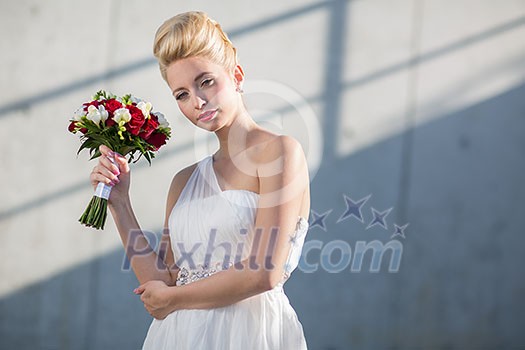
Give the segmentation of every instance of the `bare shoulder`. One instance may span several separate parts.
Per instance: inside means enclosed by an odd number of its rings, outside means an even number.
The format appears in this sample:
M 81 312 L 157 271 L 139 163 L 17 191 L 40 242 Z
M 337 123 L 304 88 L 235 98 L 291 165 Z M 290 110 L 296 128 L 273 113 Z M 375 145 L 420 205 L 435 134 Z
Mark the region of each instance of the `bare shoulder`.
M 277 203 L 291 203 L 295 201 L 298 205 L 299 215 L 303 217 L 308 217 L 310 204 L 309 195 L 309 175 L 307 161 L 301 143 L 293 137 L 288 135 L 278 135 L 268 132 L 262 132 L 250 139 L 257 145 L 250 145 L 253 150 L 251 156 L 257 165 L 257 174 L 259 182 L 259 192 L 261 195 L 259 202 L 260 208 L 268 208 L 275 207 Z
M 280 196 L 285 196 L 291 198 L 296 196 L 303 197 L 308 197 L 309 191 L 308 185 L 309 181 L 308 167 L 306 159 L 301 143 L 293 137 L 288 135 L 278 135 L 267 131 L 263 129 L 254 135 L 250 135 L 250 139 L 253 144 L 248 146 L 251 151 L 250 156 L 257 165 L 256 173 L 259 180 L 259 193 L 266 193 L 265 200 L 270 203 L 283 200 Z M 304 209 L 300 213 L 307 212 L 306 204 Z M 275 199 L 273 196 L 280 197 Z
M 267 146 L 263 155 L 270 156 L 282 156 L 288 158 L 300 158 L 304 157 L 304 152 L 300 143 L 294 138 L 290 136 L 286 135 L 280 135 L 266 145 Z
M 306 166 L 306 158 L 301 143 L 293 137 L 288 135 L 281 135 L 275 134 L 264 129 L 255 131 L 252 136 L 250 134 L 249 155 L 258 165 L 258 172 L 259 176 L 266 176 L 270 173 L 282 173 L 287 167 L 289 171 L 299 171 Z
M 280 158 L 287 161 L 305 161 L 304 152 L 301 143 L 291 136 L 287 135 L 281 135 L 273 133 L 265 129 L 261 129 L 253 132 L 249 138 L 251 141 L 249 145 L 250 155 L 252 157 L 260 163 L 267 163 L 276 160 Z

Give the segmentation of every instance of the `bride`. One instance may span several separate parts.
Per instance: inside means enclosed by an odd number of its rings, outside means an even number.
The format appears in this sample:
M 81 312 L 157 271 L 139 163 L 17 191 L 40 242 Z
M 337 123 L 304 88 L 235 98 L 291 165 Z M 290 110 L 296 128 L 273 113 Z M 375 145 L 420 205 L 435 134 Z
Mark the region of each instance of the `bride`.
M 216 134 L 220 147 L 216 152 L 181 170 L 174 177 L 167 195 L 164 231 L 158 253 L 149 246 L 134 215 L 129 195 L 130 169 L 125 158 L 104 146 L 100 146 L 101 156 L 90 177 L 93 187 L 102 182 L 114 185 L 108 204 L 132 267 L 140 285 L 135 291 L 153 318 L 142 349 L 284 349 L 288 350 L 307 349 L 302 326 L 283 289 L 283 285 L 297 265 L 308 226 L 310 203 L 308 170 L 302 146 L 293 137 L 274 134 L 255 123 L 244 106 L 242 96 L 243 68 L 238 64 L 236 50 L 219 24 L 202 12 L 188 12 L 177 15 L 163 23 L 156 33 L 154 51 L 162 76 L 167 83 L 183 115 L 197 127 Z

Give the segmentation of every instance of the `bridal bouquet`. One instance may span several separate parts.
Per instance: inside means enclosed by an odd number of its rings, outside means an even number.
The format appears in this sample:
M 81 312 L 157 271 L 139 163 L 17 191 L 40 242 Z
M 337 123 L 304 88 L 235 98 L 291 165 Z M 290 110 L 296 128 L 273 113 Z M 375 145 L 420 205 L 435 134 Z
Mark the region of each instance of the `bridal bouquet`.
M 171 130 L 168 123 L 162 114 L 158 112 L 153 112 L 151 103 L 140 100 L 129 94 L 119 97 L 102 90 L 96 93 L 91 101 L 84 103 L 75 113 L 69 124 L 68 130 L 74 134 L 80 133 L 81 146 L 78 151 L 77 155 L 84 149 L 89 149 L 91 160 L 100 156 L 99 145 L 105 145 L 115 152 L 119 153 L 124 156 L 129 155 L 128 162 L 133 161 L 137 153 L 139 154 L 134 163 L 143 155 L 150 165 L 155 153 L 171 137 Z M 79 220 L 84 225 L 98 229 L 104 228 L 107 214 L 107 203 L 112 187 L 103 183 L 99 183 L 94 195 Z M 115 164 L 114 159 L 109 159 Z

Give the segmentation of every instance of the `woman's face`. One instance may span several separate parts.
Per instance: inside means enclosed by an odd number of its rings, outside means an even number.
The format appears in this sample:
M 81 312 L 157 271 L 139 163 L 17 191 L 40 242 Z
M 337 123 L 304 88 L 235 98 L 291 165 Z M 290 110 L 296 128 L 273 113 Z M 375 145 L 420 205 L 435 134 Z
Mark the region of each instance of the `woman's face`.
M 239 109 L 240 104 L 240 97 L 237 91 L 236 79 L 221 66 L 201 57 L 191 57 L 175 61 L 167 67 L 167 82 L 182 113 L 195 125 L 209 131 L 216 131 L 225 125 L 229 125 L 234 118 Z

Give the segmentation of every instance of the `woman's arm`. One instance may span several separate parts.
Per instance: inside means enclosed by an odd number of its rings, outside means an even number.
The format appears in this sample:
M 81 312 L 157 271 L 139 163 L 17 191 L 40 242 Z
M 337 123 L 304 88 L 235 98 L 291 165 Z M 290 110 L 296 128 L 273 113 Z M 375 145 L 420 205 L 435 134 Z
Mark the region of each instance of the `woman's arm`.
M 118 166 L 117 168 L 107 159 L 111 151 L 107 146 L 100 146 L 101 155 L 98 166 L 93 170 L 92 181 L 95 186 L 100 181 L 107 182 L 111 179 L 115 181 L 113 174 L 119 173 L 121 181 L 115 185 L 110 195 L 108 205 L 113 217 L 132 268 L 139 282 L 144 283 L 151 280 L 160 280 L 169 285 L 174 285 L 178 270 L 174 262 L 173 254 L 171 250 L 168 231 L 167 231 L 169 215 L 180 194 L 181 181 L 187 171 L 186 168 L 175 176 L 170 187 L 167 198 L 165 219 L 159 253 L 155 252 L 146 239 L 139 225 L 134 213 L 129 196 L 130 172 L 129 165 L 124 157 L 114 154 L 115 160 Z
M 109 206 L 111 212 L 122 241 L 126 254 L 130 262 L 133 271 L 140 283 L 144 283 L 151 280 L 160 280 L 169 285 L 174 285 L 177 274 L 176 267 L 173 262 L 173 256 L 169 248 L 163 248 L 167 245 L 164 231 L 161 243 L 161 251 L 167 253 L 161 254 L 157 254 L 149 244 L 144 235 L 139 225 L 132 208 L 129 198 L 126 200 L 120 201 Z
M 156 281 L 152 281 L 142 285 L 135 290 L 145 304 L 146 309 L 156 318 L 163 318 L 172 311 L 183 309 L 206 309 L 226 306 L 273 288 L 283 279 L 284 266 L 290 250 L 290 236 L 295 230 L 304 192 L 308 183 L 308 170 L 303 150 L 296 140 L 287 136 L 280 136 L 267 147 L 259 164 L 263 164 L 258 170 L 260 181 L 260 196 L 256 218 L 255 228 L 261 236 L 260 245 L 254 246 L 249 258 L 225 271 L 218 272 L 209 277 L 178 287 L 168 287 Z M 265 164 L 271 164 L 272 168 L 263 168 Z

